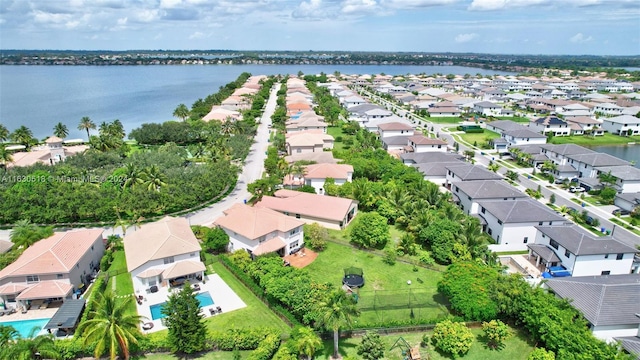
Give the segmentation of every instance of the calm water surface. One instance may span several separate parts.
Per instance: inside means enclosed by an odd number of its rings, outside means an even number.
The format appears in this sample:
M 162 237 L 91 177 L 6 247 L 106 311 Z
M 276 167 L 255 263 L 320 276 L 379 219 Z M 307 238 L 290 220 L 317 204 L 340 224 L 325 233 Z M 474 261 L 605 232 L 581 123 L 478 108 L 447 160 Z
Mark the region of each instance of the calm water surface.
M 11 131 L 22 125 L 28 126 L 39 139 L 51 135 L 54 124 L 61 122 L 67 125 L 70 131 L 69 138 L 85 138 L 87 134 L 77 130 L 77 125 L 83 116 L 89 116 L 96 124 L 117 119 L 121 120 L 128 132 L 146 122 L 159 122 L 171 120 L 173 111 L 182 102 L 190 107 L 196 100 L 218 91 L 219 87 L 234 80 L 244 71 L 254 75 L 295 74 L 301 71 L 306 74 L 314 74 L 322 72 L 329 74 L 338 71 L 345 74 L 372 74 L 383 73 L 393 75 L 426 73 L 487 75 L 512 73 L 455 66 L 327 65 L 271 65 L 151 66 L 10 66 L 0 66 L 0 122 Z
M 617 146 L 602 146 L 590 147 L 592 150 L 608 154 L 634 163 L 636 167 L 640 168 L 640 143 L 635 145 Z

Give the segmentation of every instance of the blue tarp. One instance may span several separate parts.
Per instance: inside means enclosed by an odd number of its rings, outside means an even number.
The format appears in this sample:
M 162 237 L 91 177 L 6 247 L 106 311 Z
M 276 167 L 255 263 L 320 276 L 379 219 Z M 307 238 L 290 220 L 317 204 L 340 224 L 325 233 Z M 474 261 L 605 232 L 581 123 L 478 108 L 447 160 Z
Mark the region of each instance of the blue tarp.
M 548 272 L 543 272 L 542 275 L 542 277 L 546 279 L 551 278 L 552 278 L 552 275 Z

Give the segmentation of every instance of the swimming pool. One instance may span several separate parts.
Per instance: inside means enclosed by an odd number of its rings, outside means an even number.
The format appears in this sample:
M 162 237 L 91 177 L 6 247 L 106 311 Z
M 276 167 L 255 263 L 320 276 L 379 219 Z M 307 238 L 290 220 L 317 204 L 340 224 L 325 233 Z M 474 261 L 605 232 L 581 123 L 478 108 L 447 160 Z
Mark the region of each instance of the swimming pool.
M 19 333 L 22 338 L 29 338 L 33 329 L 34 333 L 34 336 L 37 336 L 44 326 L 49 322 L 50 318 L 44 318 L 42 319 L 35 319 L 15 321 L 1 322 L 0 321 L 0 325 L 7 326 L 12 326 Z
M 203 292 L 196 295 L 196 299 L 198 299 L 200 304 L 199 306 L 200 308 L 215 304 L 209 292 Z M 165 316 L 161 311 L 162 307 L 167 303 L 165 302 L 159 304 L 151 305 L 150 308 L 151 315 L 153 320 L 164 318 Z

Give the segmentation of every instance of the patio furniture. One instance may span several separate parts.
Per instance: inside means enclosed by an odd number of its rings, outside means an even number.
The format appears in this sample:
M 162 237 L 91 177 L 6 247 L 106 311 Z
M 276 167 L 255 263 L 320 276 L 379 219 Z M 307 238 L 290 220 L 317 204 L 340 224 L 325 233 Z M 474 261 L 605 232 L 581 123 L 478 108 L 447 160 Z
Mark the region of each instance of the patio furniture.
M 152 286 L 149 289 L 150 292 L 153 293 L 159 292 L 158 291 L 158 286 L 156 285 Z
M 192 286 L 193 290 L 198 291 L 202 290 L 201 289 L 200 285 L 199 284 L 195 284 Z
M 217 306 L 216 309 L 217 313 L 221 314 L 222 312 L 222 310 L 220 306 Z
M 216 309 L 212 308 L 209 309 L 210 315 L 215 315 L 216 313 Z
M 142 329 L 145 330 L 149 330 L 153 328 L 154 327 L 154 323 L 152 322 L 147 322 L 142 325 Z
M 4 311 L 4 314 L 9 315 L 16 313 L 16 309 L 12 307 L 13 308 L 10 308 Z

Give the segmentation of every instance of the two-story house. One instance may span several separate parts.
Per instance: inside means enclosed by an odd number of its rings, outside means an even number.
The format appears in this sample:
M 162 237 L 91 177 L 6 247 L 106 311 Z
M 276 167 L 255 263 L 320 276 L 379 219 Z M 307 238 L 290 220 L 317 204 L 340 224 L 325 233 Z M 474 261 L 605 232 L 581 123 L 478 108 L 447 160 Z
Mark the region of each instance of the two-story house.
M 500 175 L 488 170 L 483 166 L 475 165 L 465 163 L 449 166 L 447 167 L 446 182 L 448 188 L 451 184 L 455 182 L 482 180 L 500 180 L 504 178 Z
M 463 181 L 451 183 L 451 192 L 453 196 L 457 201 L 462 211 L 468 214 L 477 214 L 479 211 L 478 201 L 487 200 L 513 200 L 523 198 L 527 198 L 529 196 L 503 181 L 499 180 L 479 180 L 477 181 Z
M 417 135 L 409 136 L 406 151 L 409 152 L 414 152 L 418 153 L 427 152 L 446 152 L 448 143 L 444 140 L 429 138 L 423 135 L 419 134 Z
M 571 130 L 569 124 L 565 121 L 561 119 L 556 116 L 547 116 L 530 121 L 529 126 L 532 130 L 539 132 L 545 135 L 550 132 L 555 136 L 570 136 Z
M 640 119 L 634 116 L 628 115 L 621 115 L 619 116 L 611 117 L 602 119 L 602 128 L 611 133 L 623 136 L 636 135 L 640 134 Z
M 244 249 L 253 256 L 274 252 L 282 256 L 288 255 L 302 246 L 304 242 L 303 231 L 304 222 L 265 207 L 253 207 L 242 204 L 236 204 L 223 212 L 224 215 L 215 220 L 213 224 L 224 230 L 230 236 L 229 251 Z
M 353 166 L 346 164 L 324 163 L 319 163 L 306 166 L 302 174 L 293 174 L 289 175 L 284 178 L 283 185 L 303 185 L 311 186 L 315 189 L 317 194 L 324 195 L 325 192 L 324 185 L 327 179 L 333 179 L 335 185 L 342 185 L 347 182 L 352 182 Z
M 12 263 L 0 271 L 0 297 L 3 303 L 14 308 L 25 306 L 28 302 L 39 301 L 62 301 L 71 297 L 72 293 L 87 286 L 99 267 L 105 249 L 102 235 L 103 229 L 92 229 L 90 230 L 76 230 L 64 232 L 57 232 L 50 237 L 39 241 L 29 247 Z

